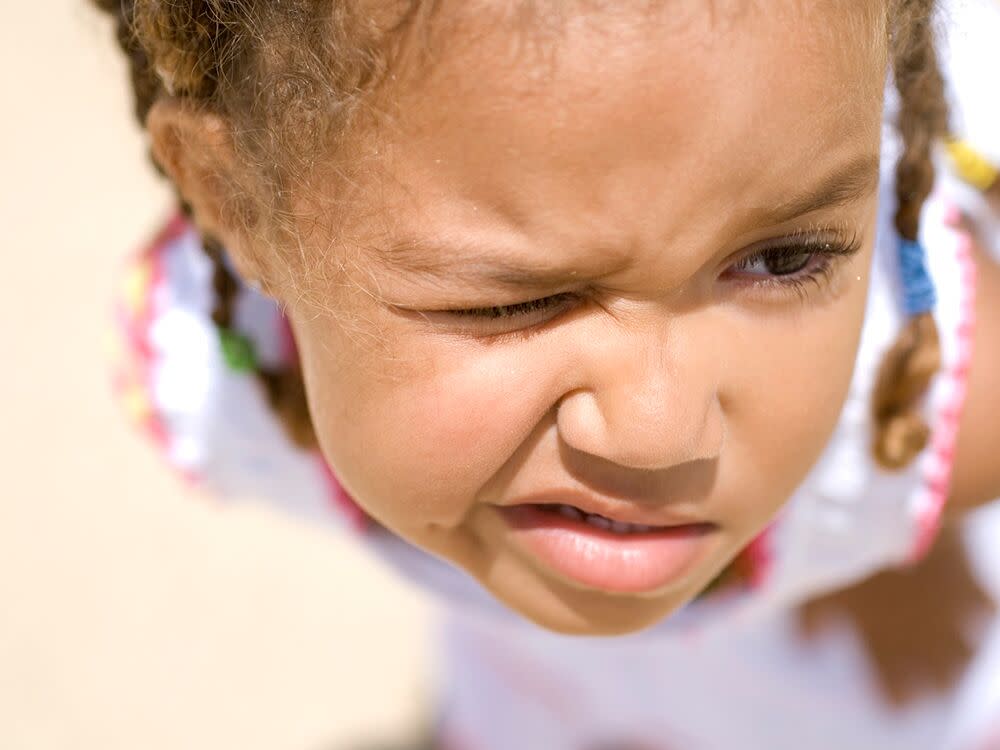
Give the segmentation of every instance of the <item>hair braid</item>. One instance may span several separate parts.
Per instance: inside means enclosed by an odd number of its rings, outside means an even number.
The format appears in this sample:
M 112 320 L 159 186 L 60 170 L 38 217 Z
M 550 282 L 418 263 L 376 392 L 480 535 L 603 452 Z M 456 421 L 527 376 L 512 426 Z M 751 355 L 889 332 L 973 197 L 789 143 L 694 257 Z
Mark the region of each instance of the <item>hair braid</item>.
M 903 149 L 896 168 L 897 210 L 895 216 L 895 227 L 903 239 L 916 241 L 922 207 L 932 188 L 935 174 L 931 156 L 934 142 L 947 133 L 948 112 L 942 75 L 938 66 L 933 28 L 935 0 L 900 0 L 896 10 L 897 21 L 892 40 L 893 70 L 901 102 L 897 126 L 902 139 Z M 879 464 L 890 469 L 902 468 L 911 462 L 926 446 L 931 431 L 918 411 L 918 406 L 941 362 L 939 334 L 932 313 L 927 312 L 910 317 L 884 358 L 877 375 L 872 404 L 874 423 L 873 454 Z
M 279 418 L 289 438 L 300 447 L 311 449 L 317 447 L 317 441 L 309 413 L 304 384 L 297 364 L 282 368 L 267 367 L 259 364 L 254 372 L 264 389 L 269 405 Z M 221 330 L 232 329 L 234 321 L 234 308 L 241 286 L 239 281 L 226 264 L 224 250 L 219 242 L 206 235 L 203 239 L 204 250 L 214 266 L 212 280 L 215 302 L 211 315 L 214 323 Z
M 304 383 L 297 362 L 285 367 L 268 367 L 258 364 L 254 373 L 264 389 L 269 405 L 279 418 L 289 438 L 300 447 L 312 449 L 318 446 L 309 412 Z M 211 314 L 212 320 L 219 330 L 232 330 L 234 321 L 234 309 L 241 287 L 240 281 L 230 270 L 225 261 L 225 252 L 220 243 L 209 236 L 203 236 L 203 247 L 213 266 L 212 283 L 215 301 Z

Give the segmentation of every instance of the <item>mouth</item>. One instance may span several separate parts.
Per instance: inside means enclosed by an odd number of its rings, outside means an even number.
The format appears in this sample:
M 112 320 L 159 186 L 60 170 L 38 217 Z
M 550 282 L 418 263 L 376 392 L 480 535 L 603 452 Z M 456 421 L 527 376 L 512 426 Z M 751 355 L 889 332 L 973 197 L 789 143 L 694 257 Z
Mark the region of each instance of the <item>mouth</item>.
M 714 523 L 699 521 L 648 523 L 652 519 L 648 513 L 614 513 L 614 517 L 586 510 L 572 503 L 527 503 L 496 508 L 508 527 L 513 543 L 544 566 L 566 580 L 585 587 L 613 593 L 652 593 L 678 585 L 708 552 L 718 528 Z M 622 516 L 641 517 L 643 522 L 625 520 Z
M 597 513 L 589 513 L 573 505 L 559 504 L 540 504 L 535 507 L 544 512 L 556 513 L 571 520 L 588 524 L 593 527 L 618 534 L 640 534 L 649 533 L 667 527 L 646 524 L 632 523 L 613 519 Z

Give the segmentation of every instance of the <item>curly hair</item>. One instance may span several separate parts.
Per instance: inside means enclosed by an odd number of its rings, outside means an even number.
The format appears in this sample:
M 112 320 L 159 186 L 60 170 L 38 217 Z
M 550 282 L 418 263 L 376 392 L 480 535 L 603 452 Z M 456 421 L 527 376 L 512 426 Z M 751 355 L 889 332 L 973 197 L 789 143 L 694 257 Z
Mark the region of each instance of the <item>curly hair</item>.
M 257 199 L 273 202 L 309 163 L 310 151 L 320 145 L 333 146 L 347 129 L 359 103 L 387 71 L 386 33 L 404 27 L 422 0 L 399 0 L 398 14 L 391 24 L 380 24 L 348 2 L 302 0 L 92 0 L 116 19 L 118 42 L 130 61 L 136 115 L 141 124 L 157 99 L 168 94 L 218 113 L 231 122 L 234 140 L 244 162 L 257 168 Z M 937 62 L 934 30 L 935 0 L 889 0 L 889 47 L 900 104 L 897 125 L 903 145 L 896 172 L 896 228 L 902 238 L 916 240 L 921 209 L 934 181 L 932 145 L 946 134 L 948 114 L 942 77 Z M 880 366 L 872 399 L 872 453 L 878 464 L 893 470 L 907 465 L 925 448 L 930 432 L 918 406 L 941 362 L 937 326 L 930 312 L 908 319 Z M 301 446 L 316 446 L 299 370 L 257 372 L 288 434 Z M 218 326 L 227 326 L 239 284 L 223 262 L 221 246 L 206 237 L 206 250 L 214 265 L 216 301 L 213 317 Z

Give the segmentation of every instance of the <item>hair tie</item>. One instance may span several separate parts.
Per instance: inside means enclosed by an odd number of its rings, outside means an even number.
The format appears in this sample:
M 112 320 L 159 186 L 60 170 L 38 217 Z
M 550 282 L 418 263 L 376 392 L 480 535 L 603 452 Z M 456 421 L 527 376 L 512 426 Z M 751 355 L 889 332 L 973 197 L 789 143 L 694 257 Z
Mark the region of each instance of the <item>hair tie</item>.
M 913 316 L 931 311 L 936 303 L 936 295 L 934 283 L 927 269 L 925 248 L 917 241 L 900 238 L 899 256 L 904 298 L 904 306 L 908 315 Z

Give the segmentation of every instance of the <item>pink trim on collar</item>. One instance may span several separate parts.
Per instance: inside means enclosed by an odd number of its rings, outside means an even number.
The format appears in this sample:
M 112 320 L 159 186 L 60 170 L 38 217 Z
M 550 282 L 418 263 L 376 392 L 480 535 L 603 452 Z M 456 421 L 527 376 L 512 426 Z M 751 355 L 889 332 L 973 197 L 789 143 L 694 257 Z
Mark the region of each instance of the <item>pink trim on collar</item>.
M 160 452 L 165 454 L 169 449 L 170 437 L 158 413 L 152 403 L 154 369 L 157 365 L 157 352 L 151 337 L 152 326 L 159 313 L 158 305 L 161 301 L 157 293 L 165 281 L 164 254 L 182 236 L 189 226 L 183 212 L 177 212 L 147 246 L 135 255 L 129 256 L 123 276 L 145 269 L 148 276 L 145 280 L 138 299 L 127 300 L 120 294 L 116 301 L 114 313 L 120 335 L 124 338 L 127 352 L 123 355 L 127 361 L 119 366 L 112 376 L 112 386 L 119 399 L 127 398 L 132 390 L 142 394 L 148 401 L 148 411 L 138 417 L 138 427 L 149 437 Z M 174 467 L 182 479 L 190 485 L 198 485 L 199 477 L 190 471 Z
M 916 535 L 908 556 L 908 563 L 916 562 L 924 557 L 934 542 L 941 523 L 941 517 L 950 492 L 955 449 L 960 421 L 968 388 L 968 377 L 973 355 L 975 330 L 976 266 L 972 254 L 972 239 L 966 232 L 960 234 L 956 255 L 960 268 L 960 279 L 963 292 L 960 304 L 959 324 L 957 330 L 957 353 L 954 365 L 943 375 L 948 381 L 947 401 L 941 411 L 940 421 L 932 437 L 931 454 L 923 472 L 923 480 L 929 496 L 918 510 Z
M 754 538 L 744 551 L 748 565 L 748 584 L 751 589 L 758 590 L 766 584 L 773 570 L 773 538 L 775 521 Z

